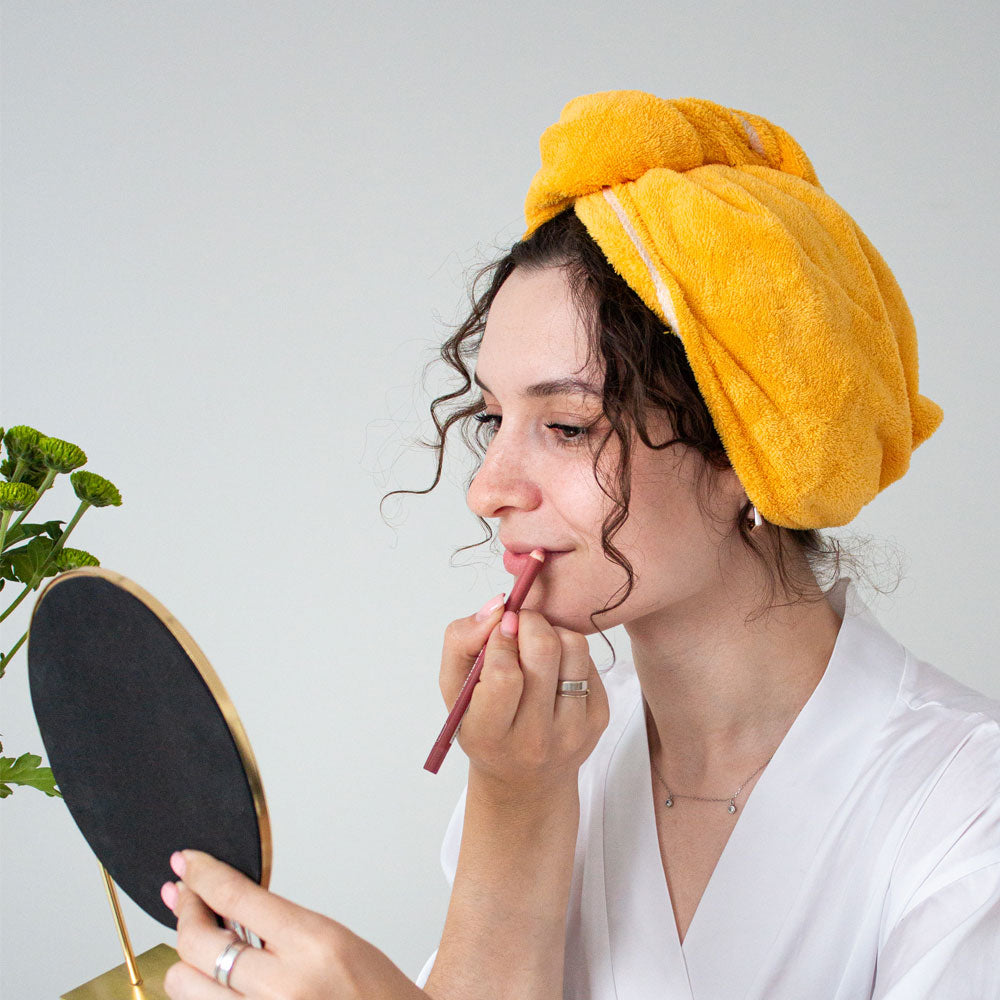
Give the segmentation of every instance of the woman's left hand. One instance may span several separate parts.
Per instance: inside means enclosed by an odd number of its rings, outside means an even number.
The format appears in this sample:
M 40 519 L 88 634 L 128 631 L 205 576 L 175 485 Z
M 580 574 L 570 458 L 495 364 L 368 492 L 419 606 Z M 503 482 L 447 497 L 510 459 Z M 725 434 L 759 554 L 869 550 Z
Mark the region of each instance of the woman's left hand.
M 165 884 L 160 894 L 177 916 L 177 950 L 181 960 L 169 968 L 163 984 L 171 1000 L 230 1000 L 234 992 L 247 998 L 302 1000 L 411 1000 L 428 997 L 387 956 L 343 925 L 267 891 L 230 866 L 201 851 L 186 850 L 171 856 L 171 867 L 184 881 Z M 216 959 L 236 935 L 217 924 L 215 914 L 230 918 L 256 933 L 266 943 L 264 948 L 245 947 L 238 955 L 230 973 L 228 989 L 213 979 Z

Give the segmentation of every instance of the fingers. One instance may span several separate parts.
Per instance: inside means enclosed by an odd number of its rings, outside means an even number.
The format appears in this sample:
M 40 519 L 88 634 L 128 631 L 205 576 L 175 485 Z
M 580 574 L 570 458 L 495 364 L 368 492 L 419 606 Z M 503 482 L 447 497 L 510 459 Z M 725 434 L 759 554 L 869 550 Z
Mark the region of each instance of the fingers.
M 498 626 L 490 634 L 479 684 L 475 687 L 463 727 L 479 747 L 499 748 L 507 740 L 528 765 L 538 766 L 582 763 L 606 725 L 606 696 L 590 654 L 586 637 L 568 629 L 552 626 L 540 612 L 521 610 L 517 635 L 508 638 Z M 585 698 L 562 697 L 557 692 L 561 680 L 588 680 L 593 694 Z M 596 693 L 598 713 L 592 719 L 588 703 Z M 589 733 L 603 716 L 604 720 L 595 734 Z
M 561 677 L 560 680 L 584 679 L 588 681 L 588 697 L 568 696 L 557 696 L 555 708 L 555 726 L 558 731 L 565 731 L 573 723 L 582 724 L 588 733 L 582 751 L 581 763 L 592 751 L 601 735 L 607 727 L 610 717 L 609 703 L 607 693 L 588 648 L 585 677 Z
M 205 975 L 184 961 L 179 961 L 167 969 L 163 983 L 164 992 L 170 1000 L 232 1000 L 234 992 L 241 996 L 236 990 L 223 987 L 213 979 Z M 145 986 L 134 990 L 134 996 L 145 996 Z
M 480 651 L 501 617 L 504 609 L 503 598 L 505 594 L 501 594 L 486 603 L 479 613 L 455 620 L 446 627 L 439 678 L 440 688 L 447 707 L 451 709 Z
M 171 866 L 189 889 L 203 900 L 203 904 L 221 916 L 230 918 L 250 929 L 276 950 L 280 949 L 285 929 L 293 924 L 303 911 L 295 904 L 266 890 L 234 868 L 204 852 L 190 849 L 175 853 L 171 859 Z M 231 936 L 231 932 L 222 931 L 224 935 Z
M 516 644 L 524 679 L 523 698 L 513 727 L 529 734 L 552 730 L 560 703 L 564 703 L 560 718 L 565 725 L 574 720 L 583 724 L 586 712 L 586 699 L 558 697 L 558 683 L 562 680 L 583 680 L 588 677 L 589 645 L 585 636 L 564 628 L 552 626 L 539 612 L 522 612 Z
M 505 738 L 512 726 L 521 701 L 524 681 L 518 654 L 518 638 L 505 636 L 497 622 L 488 638 L 483 666 L 479 681 L 475 688 L 462 727 L 475 732 L 478 738 L 493 745 Z M 459 741 L 461 745 L 463 732 L 459 730 Z
M 222 952 L 237 937 L 233 932 L 219 927 L 214 913 L 192 889 L 178 882 L 172 908 L 177 916 L 177 952 L 182 961 L 169 969 L 165 984 L 170 997 L 222 997 L 225 991 L 214 979 L 215 962 Z M 236 993 L 248 994 L 251 987 L 265 981 L 269 973 L 268 964 L 274 958 L 261 950 L 247 946 L 239 954 L 230 972 L 229 985 Z M 172 899 L 167 890 L 174 883 L 167 883 L 162 894 L 168 906 Z

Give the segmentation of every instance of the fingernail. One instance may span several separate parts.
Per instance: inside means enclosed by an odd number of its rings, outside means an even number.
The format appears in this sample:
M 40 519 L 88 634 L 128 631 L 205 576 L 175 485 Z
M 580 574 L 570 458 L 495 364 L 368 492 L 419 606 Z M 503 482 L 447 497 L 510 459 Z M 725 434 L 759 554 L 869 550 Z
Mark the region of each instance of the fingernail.
M 482 622 L 488 619 L 504 602 L 505 591 L 488 600 L 475 615 L 476 621 Z
M 508 638 L 516 636 L 518 631 L 518 615 L 514 612 L 506 611 L 502 617 L 500 625 L 500 630 L 503 635 Z
M 165 905 L 173 912 L 176 908 L 178 897 L 178 890 L 176 885 L 171 882 L 165 882 L 161 888 L 161 897 Z
M 179 852 L 174 852 L 171 856 L 170 861 L 170 865 L 172 869 L 180 878 L 184 877 L 186 870 L 186 864 L 183 855 Z

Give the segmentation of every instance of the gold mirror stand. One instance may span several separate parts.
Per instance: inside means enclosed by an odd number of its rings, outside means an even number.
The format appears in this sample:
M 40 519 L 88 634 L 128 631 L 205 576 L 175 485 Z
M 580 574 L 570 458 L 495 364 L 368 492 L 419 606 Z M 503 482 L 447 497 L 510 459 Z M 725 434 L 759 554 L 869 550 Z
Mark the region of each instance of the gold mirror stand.
M 127 967 L 130 980 L 133 986 L 139 986 L 144 982 L 138 969 L 128 933 L 121 910 L 115 886 L 105 867 L 99 863 L 101 873 L 109 903 L 111 907 L 117 931 Z
M 104 866 L 100 865 L 104 885 L 125 959 L 124 963 L 63 995 L 62 1000 L 169 1000 L 163 988 L 163 982 L 167 969 L 180 959 L 177 952 L 166 944 L 156 945 L 136 958 L 122 914 L 115 885 Z M 146 973 L 145 980 L 139 969 L 140 961 Z

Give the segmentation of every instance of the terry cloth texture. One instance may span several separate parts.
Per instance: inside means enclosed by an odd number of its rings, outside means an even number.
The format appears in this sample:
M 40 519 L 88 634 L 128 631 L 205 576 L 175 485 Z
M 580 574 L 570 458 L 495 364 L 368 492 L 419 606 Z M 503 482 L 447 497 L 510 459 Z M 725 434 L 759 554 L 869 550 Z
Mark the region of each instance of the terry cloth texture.
M 613 90 L 574 98 L 540 138 L 541 164 L 525 200 L 526 237 L 570 205 L 616 271 L 680 340 L 728 456 L 748 496 L 766 520 L 795 530 L 845 525 L 884 488 L 906 474 L 912 452 L 936 430 L 943 418 L 941 406 L 919 393 L 916 332 L 910 311 L 891 270 L 855 222 L 822 188 L 805 152 L 786 131 L 759 116 L 695 98 L 668 100 L 637 90 Z

